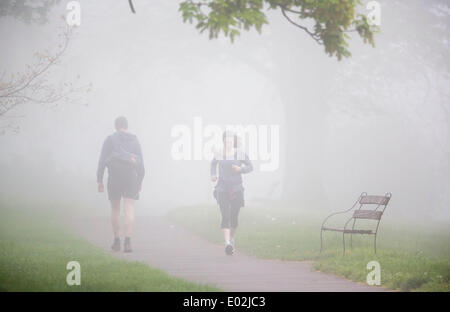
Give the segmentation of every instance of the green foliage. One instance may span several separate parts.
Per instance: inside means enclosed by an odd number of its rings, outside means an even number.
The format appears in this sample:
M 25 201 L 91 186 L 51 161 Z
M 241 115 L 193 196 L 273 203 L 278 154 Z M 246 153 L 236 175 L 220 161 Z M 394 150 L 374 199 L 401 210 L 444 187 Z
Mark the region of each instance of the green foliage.
M 200 1 L 186 0 L 180 4 L 180 9 L 184 22 L 196 23 L 196 28 L 202 33 L 207 29 L 210 39 L 217 38 L 220 33 L 231 38 L 232 43 L 241 30 L 249 30 L 253 28 L 260 32 L 264 24 L 269 24 L 263 9 L 280 10 L 285 18 L 292 24 L 308 34 L 318 43 L 324 46 L 326 53 L 330 56 L 336 56 L 338 60 L 351 55 L 348 46 L 349 32 L 357 32 L 364 42 L 374 46 L 374 33 L 379 29 L 369 25 L 366 16 L 355 13 L 355 9 L 360 4 L 360 0 L 206 0 Z M 311 29 L 301 24 L 309 22 L 313 21 L 314 25 Z
M 218 291 L 218 289 L 207 285 L 196 284 L 177 278 L 169 276 L 163 271 L 151 268 L 144 263 L 121 260 L 98 248 L 71 233 L 55 218 L 53 213 L 33 211 L 22 206 L 11 205 L 1 201 L 0 218 L 0 291 L 164 291 Z M 66 282 L 66 276 L 69 272 L 66 268 L 67 262 L 77 260 L 81 266 L 81 286 L 68 286 Z
M 217 38 L 221 31 L 233 41 L 236 35 L 239 35 L 241 29 L 248 30 L 253 27 L 260 33 L 263 24 L 267 24 L 266 15 L 262 12 L 263 6 L 263 0 L 238 1 L 214 0 L 215 1 L 201 2 L 186 1 L 180 4 L 180 10 L 182 13 L 184 22 L 189 21 L 191 24 L 195 19 L 197 22 L 196 27 L 201 33 L 209 29 L 209 39 Z M 204 9 L 209 10 L 208 14 L 204 12 Z

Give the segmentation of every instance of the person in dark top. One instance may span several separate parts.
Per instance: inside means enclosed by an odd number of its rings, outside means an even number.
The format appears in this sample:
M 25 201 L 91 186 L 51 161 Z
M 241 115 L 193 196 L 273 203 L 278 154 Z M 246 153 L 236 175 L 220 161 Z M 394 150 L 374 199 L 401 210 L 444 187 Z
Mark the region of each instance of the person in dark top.
M 222 217 L 221 226 L 225 243 L 225 253 L 231 256 L 234 252 L 234 240 L 236 229 L 238 225 L 238 216 L 240 208 L 244 206 L 244 190 L 242 178 L 242 174 L 248 173 L 252 171 L 253 167 L 251 162 L 246 154 L 237 148 L 237 135 L 228 132 L 224 132 L 223 137 L 223 150 L 221 154 L 215 156 L 211 163 L 211 180 L 217 183 L 214 191 L 214 195 L 220 208 Z M 217 177 L 217 166 L 219 169 L 219 174 Z
M 99 192 L 104 192 L 103 177 L 105 168 L 108 168 L 108 174 L 107 187 L 108 197 L 111 203 L 111 220 L 114 237 L 114 241 L 111 247 L 114 251 L 119 251 L 121 247 L 119 235 L 120 219 L 120 207 L 122 197 L 125 216 L 125 231 L 124 252 L 131 252 L 131 237 L 134 220 L 134 200 L 139 199 L 139 194 L 145 173 L 144 164 L 140 145 L 136 135 L 127 132 L 128 126 L 127 118 L 120 116 L 115 121 L 116 132 L 106 138 L 103 144 L 98 165 L 97 175 L 98 189 Z

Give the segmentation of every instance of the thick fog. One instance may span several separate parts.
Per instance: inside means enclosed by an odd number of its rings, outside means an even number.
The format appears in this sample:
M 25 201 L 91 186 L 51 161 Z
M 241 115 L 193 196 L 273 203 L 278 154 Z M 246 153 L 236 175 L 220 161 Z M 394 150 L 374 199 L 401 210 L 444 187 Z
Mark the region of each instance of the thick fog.
M 96 193 L 96 168 L 102 144 L 106 136 L 114 132 L 114 119 L 121 115 L 128 117 L 130 131 L 138 136 L 143 151 L 146 173 L 138 207 L 139 214 L 165 211 L 174 207 L 204 203 L 215 204 L 208 160 L 178 160 L 173 158 L 174 127 L 186 126 L 195 132 L 195 120 L 201 120 L 200 134 L 209 125 L 257 125 L 279 126 L 279 136 L 278 163 L 274 170 L 261 171 L 264 160 L 254 160 L 255 172 L 245 176 L 246 199 L 249 203 L 280 199 L 280 209 L 287 205 L 306 211 L 328 211 L 349 207 L 362 191 L 372 194 L 392 193 L 391 215 L 450 221 L 450 7 L 447 1 L 382 1 L 381 32 L 375 35 L 376 48 L 363 44 L 357 35 L 352 35 L 350 46 L 352 57 L 339 61 L 326 55 L 320 45 L 285 20 L 279 12 L 269 12 L 269 25 L 264 26 L 262 33 L 244 32 L 232 44 L 228 38 L 209 40 L 206 34 L 199 34 L 193 25 L 183 24 L 177 1 L 135 1 L 136 14 L 131 14 L 127 1 L 81 1 L 81 25 L 76 27 L 61 61 L 52 71 L 49 79 L 56 84 L 64 82 L 90 86 L 90 92 L 78 92 L 54 104 L 25 103 L 1 117 L 3 133 L 0 137 L 1 197 L 27 200 L 58 199 L 70 206 L 82 205 L 94 213 L 104 214 L 109 210 L 106 195 Z M 12 16 L 0 17 L 0 68 L 10 74 L 24 71 L 34 61 L 34 52 L 57 50 L 67 2 L 63 0 L 51 8 L 46 24 L 27 23 Z

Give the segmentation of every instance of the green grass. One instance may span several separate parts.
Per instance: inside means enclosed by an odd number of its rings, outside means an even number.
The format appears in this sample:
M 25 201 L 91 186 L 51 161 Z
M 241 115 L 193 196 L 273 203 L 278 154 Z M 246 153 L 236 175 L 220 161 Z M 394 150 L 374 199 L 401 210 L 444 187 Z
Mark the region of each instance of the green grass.
M 272 203 L 265 206 L 248 206 L 242 209 L 240 216 L 236 247 L 243 253 L 263 258 L 289 260 L 313 260 L 315 269 L 325 272 L 336 274 L 355 281 L 364 282 L 369 271 L 365 268 L 369 261 L 375 260 L 379 262 L 381 267 L 381 282 L 384 287 L 407 291 L 450 291 L 450 230 L 447 224 L 424 227 L 390 221 L 388 213 L 383 219 L 379 231 L 376 256 L 373 251 L 373 236 L 354 236 L 352 250 L 347 246 L 346 256 L 342 257 L 342 234 L 330 232 L 324 233 L 324 250 L 319 257 L 321 223 L 326 213 L 308 213 L 284 207 L 280 209 L 280 203 Z M 217 206 L 195 206 L 176 209 L 169 212 L 169 217 L 199 235 L 215 243 L 222 243 L 222 237 L 219 229 L 220 213 Z M 341 219 L 337 223 L 345 221 Z
M 191 283 L 178 278 L 171 277 L 161 270 L 153 269 L 143 263 L 120 260 L 67 231 L 60 226 L 57 218 L 50 219 L 48 214 L 29 211 L 17 207 L 5 209 L 4 205 L 0 209 L 0 291 L 157 291 L 218 291 L 218 289 L 208 286 Z M 79 261 L 81 268 L 81 286 L 67 286 L 66 277 L 69 271 L 65 269 L 67 264 L 71 260 Z

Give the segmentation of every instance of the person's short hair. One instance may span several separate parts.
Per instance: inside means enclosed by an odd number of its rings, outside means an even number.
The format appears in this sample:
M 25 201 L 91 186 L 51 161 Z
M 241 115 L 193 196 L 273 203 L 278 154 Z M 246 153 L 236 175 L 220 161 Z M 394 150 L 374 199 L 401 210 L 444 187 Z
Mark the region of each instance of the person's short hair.
M 115 127 L 117 130 L 122 129 L 128 129 L 128 123 L 127 119 L 124 116 L 120 116 L 115 119 Z

